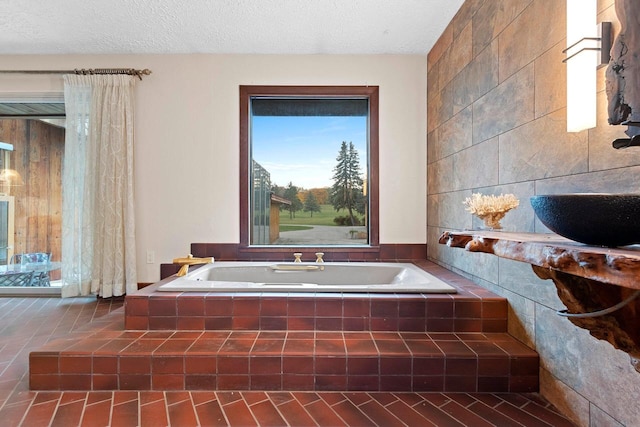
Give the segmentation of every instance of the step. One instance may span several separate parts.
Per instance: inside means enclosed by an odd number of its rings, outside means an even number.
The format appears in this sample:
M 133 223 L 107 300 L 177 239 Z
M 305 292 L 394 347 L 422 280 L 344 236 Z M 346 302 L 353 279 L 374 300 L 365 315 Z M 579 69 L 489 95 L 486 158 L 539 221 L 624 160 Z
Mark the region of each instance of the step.
M 457 294 L 386 294 L 364 293 L 301 293 L 263 292 L 259 293 L 179 292 L 161 292 L 156 289 L 171 278 L 155 284 L 125 298 L 125 328 L 131 330 L 289 330 L 346 331 L 479 332 L 507 332 L 507 300 L 477 286 L 470 281 L 429 262 L 428 270 L 457 288 Z
M 343 332 L 317 331 L 248 331 L 123 331 L 119 333 L 100 331 L 80 339 L 65 339 L 53 342 L 30 354 L 30 390 L 226 390 L 353 391 L 529 392 L 538 390 L 538 355 L 506 333 Z
M 457 288 L 457 294 L 247 293 L 174 293 L 156 291 L 161 282 L 126 297 L 124 309 L 112 313 L 70 337 L 52 342 L 30 355 L 30 389 L 35 390 L 244 390 L 339 391 L 531 392 L 538 390 L 539 355 L 507 334 L 507 301 L 461 277 L 432 263 L 425 262 L 421 266 Z

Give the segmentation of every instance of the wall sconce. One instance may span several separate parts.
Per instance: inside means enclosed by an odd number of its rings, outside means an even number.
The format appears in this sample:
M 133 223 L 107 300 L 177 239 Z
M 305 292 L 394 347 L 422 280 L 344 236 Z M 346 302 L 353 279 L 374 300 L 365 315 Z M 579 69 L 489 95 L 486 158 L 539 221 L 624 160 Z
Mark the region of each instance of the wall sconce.
M 9 194 L 9 189 L 12 187 L 21 186 L 25 184 L 20 174 L 16 170 L 9 167 L 9 162 L 8 153 L 3 153 L 13 151 L 13 145 L 5 142 L 0 142 L 0 194 Z
M 567 48 L 562 52 L 567 54 L 563 62 L 567 63 L 567 132 L 578 132 L 596 126 L 596 69 L 601 65 L 608 64 L 611 45 L 611 23 L 606 21 L 596 26 L 597 8 L 597 0 L 566 0 L 567 28 Z
M 13 187 L 16 186 L 20 186 L 24 185 L 24 181 L 22 179 L 20 175 L 16 170 L 12 169 L 2 169 L 0 172 L 0 185 L 4 185 Z
M 11 188 L 24 185 L 24 181 L 20 175 L 16 170 L 12 169 L 0 169 L 0 195 L 10 195 Z

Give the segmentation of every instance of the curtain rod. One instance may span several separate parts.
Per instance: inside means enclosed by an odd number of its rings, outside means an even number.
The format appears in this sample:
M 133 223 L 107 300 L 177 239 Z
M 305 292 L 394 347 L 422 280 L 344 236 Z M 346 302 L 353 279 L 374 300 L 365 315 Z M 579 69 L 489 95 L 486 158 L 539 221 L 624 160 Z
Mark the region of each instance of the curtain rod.
M 98 68 L 96 69 L 85 69 L 63 70 L 0 70 L 0 74 L 66 74 L 89 75 L 120 74 L 137 76 L 141 81 L 143 75 L 151 75 L 151 70 L 147 69 L 139 70 L 131 68 Z

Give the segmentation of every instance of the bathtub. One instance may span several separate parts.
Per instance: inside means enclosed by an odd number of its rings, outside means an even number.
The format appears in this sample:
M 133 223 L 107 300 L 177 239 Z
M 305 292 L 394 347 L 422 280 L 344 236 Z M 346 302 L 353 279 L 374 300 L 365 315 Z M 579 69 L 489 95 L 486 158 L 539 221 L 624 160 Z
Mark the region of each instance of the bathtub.
M 161 285 L 158 291 L 185 292 L 355 292 L 378 293 L 456 293 L 456 289 L 411 263 L 377 263 L 357 262 L 351 263 L 329 262 L 321 264 L 311 263 L 236 262 L 216 262 L 192 270 L 186 275 Z

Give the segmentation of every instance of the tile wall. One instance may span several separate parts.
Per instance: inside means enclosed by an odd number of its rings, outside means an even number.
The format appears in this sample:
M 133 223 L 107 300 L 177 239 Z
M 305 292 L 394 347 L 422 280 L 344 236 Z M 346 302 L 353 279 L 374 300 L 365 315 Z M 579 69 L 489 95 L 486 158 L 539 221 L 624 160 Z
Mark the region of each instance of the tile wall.
M 563 308 L 552 282 L 539 280 L 528 265 L 483 254 L 469 253 L 437 244 L 438 236 L 446 230 L 476 227 L 481 225 L 465 211 L 462 202 L 474 192 L 489 194 L 514 193 L 521 201 L 521 206 L 506 216 L 502 223 L 507 231 L 548 232 L 536 218 L 528 200 L 534 194 L 569 192 L 637 192 L 640 185 L 640 149 L 615 150 L 610 146 L 613 140 L 623 136 L 624 127 L 607 125 L 604 67 L 598 70 L 598 124 L 596 128 L 578 133 L 566 133 L 566 75 L 562 51 L 565 46 L 566 19 L 565 2 L 560 0 L 467 0 L 428 55 L 427 225 L 428 258 L 466 276 L 510 301 L 509 328 L 511 333 L 541 354 L 541 393 L 580 425 L 634 425 L 640 417 L 640 409 L 634 397 L 640 387 L 640 374 L 633 369 L 627 356 L 556 315 L 555 310 Z M 599 21 L 612 21 L 615 34 L 621 29 L 611 0 L 598 0 Z

